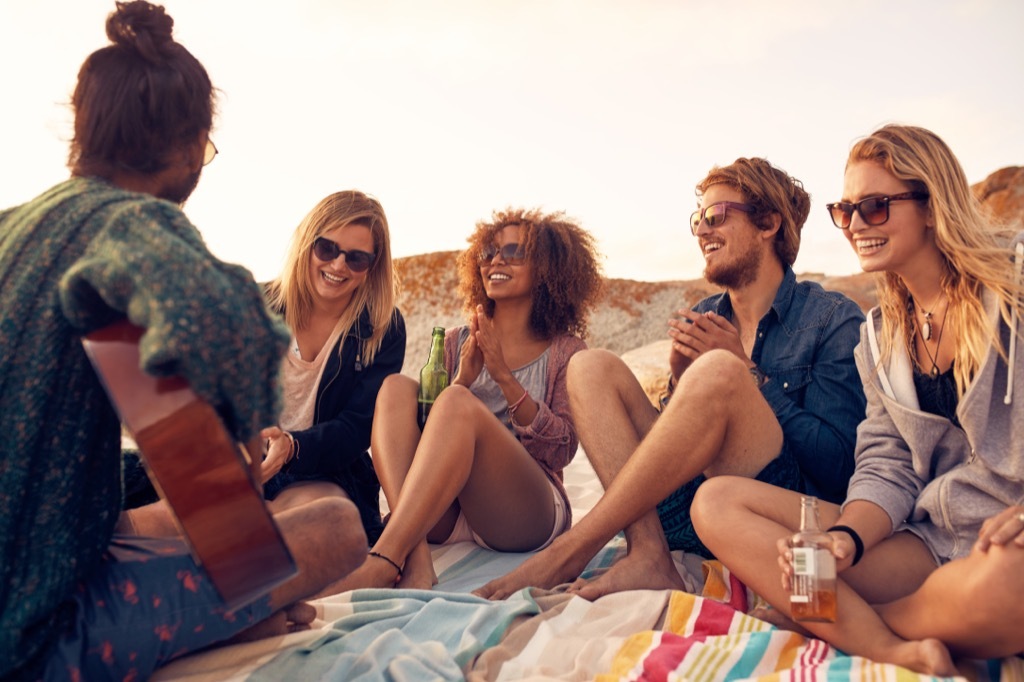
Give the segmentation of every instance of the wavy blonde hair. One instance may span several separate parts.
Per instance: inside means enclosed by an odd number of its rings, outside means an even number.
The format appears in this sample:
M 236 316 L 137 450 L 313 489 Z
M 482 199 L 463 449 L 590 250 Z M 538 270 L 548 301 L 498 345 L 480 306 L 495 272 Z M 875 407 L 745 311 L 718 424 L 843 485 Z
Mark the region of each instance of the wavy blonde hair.
M 392 263 L 388 223 L 382 207 L 377 199 L 355 190 L 335 192 L 321 200 L 303 219 L 293 233 L 284 269 L 279 277 L 268 285 L 267 295 L 268 303 L 273 309 L 284 312 L 285 320 L 291 329 L 302 329 L 308 322 L 313 310 L 313 290 L 310 280 L 310 253 L 315 240 L 326 233 L 348 225 L 361 225 L 370 229 L 376 257 L 363 284 L 356 289 L 348 306 L 337 322 L 344 338 L 355 325 L 363 310 L 367 309 L 373 328 L 371 336 L 363 342 L 362 354 L 365 364 L 371 364 L 395 315 L 395 302 L 398 296 L 399 284 Z
M 994 347 L 1005 360 L 1006 353 L 997 331 L 989 325 L 981 296 L 985 288 L 996 294 L 1002 318 L 1013 334 L 1012 317 L 1014 308 L 1021 314 L 1024 289 L 1014 269 L 1012 250 L 1006 246 L 1014 233 L 987 215 L 972 192 L 960 164 L 945 142 L 932 132 L 919 127 L 887 124 L 854 144 L 848 156 L 847 165 L 863 161 L 877 162 L 896 178 L 908 184 L 911 190 L 928 192 L 927 206 L 934 220 L 935 242 L 943 258 L 942 289 L 949 301 L 947 313 L 958 335 L 954 356 L 954 373 L 958 394 L 962 397 L 990 348 Z M 896 344 L 903 343 L 910 350 L 915 327 L 908 307 L 909 291 L 900 277 L 890 272 L 882 272 L 878 280 L 879 305 L 882 311 L 882 361 L 887 360 Z

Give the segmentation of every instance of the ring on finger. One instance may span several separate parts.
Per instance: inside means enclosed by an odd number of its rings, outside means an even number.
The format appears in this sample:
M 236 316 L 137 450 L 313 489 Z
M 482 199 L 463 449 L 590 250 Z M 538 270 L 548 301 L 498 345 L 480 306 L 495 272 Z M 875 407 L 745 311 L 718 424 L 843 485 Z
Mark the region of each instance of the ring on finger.
M 1016 519 L 1023 524 L 1024 524 L 1024 512 L 1023 512 L 1016 514 Z

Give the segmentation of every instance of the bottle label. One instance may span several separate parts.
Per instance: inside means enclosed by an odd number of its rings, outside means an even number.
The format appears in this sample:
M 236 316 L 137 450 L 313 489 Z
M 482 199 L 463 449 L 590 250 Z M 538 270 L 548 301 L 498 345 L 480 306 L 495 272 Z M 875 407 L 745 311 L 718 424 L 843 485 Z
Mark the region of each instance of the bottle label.
M 816 570 L 816 558 L 814 548 L 806 547 L 792 548 L 793 556 L 793 573 L 798 576 L 807 575 L 815 576 Z
M 831 580 L 836 578 L 836 572 L 834 555 L 827 549 L 808 547 L 793 548 L 793 573 L 797 576 L 811 576 L 821 580 Z

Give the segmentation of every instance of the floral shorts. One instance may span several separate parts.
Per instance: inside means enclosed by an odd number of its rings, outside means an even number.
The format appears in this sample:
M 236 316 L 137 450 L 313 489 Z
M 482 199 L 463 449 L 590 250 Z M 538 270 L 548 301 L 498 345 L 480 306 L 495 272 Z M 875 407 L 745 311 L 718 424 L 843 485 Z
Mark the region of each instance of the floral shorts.
M 175 538 L 150 538 L 115 535 L 93 576 L 82 583 L 71 597 L 76 616 L 55 646 L 46 664 L 44 680 L 147 679 L 156 668 L 174 658 L 228 638 L 269 616 L 271 612 L 269 595 L 232 612 L 226 612 L 215 589 L 192 558 L 184 542 Z

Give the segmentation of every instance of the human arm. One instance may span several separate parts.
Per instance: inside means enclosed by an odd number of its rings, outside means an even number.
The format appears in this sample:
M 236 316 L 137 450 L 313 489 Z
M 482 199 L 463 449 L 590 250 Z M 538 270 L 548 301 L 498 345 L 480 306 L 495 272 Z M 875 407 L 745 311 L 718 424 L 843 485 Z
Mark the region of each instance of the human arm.
M 760 368 L 768 377 L 759 389 L 780 423 L 787 447 L 797 460 L 800 468 L 815 492 L 827 500 L 838 502 L 843 499 L 854 464 L 853 455 L 857 428 L 865 414 L 864 391 L 853 356 L 863 316 L 856 304 L 845 298 L 839 300 L 819 298 L 814 306 L 807 305 L 808 316 L 779 322 L 770 347 L 766 345 L 760 357 Z
M 579 444 L 578 436 L 570 411 L 566 378 L 568 362 L 572 355 L 588 346 L 578 337 L 566 335 L 557 337 L 552 342 L 549 362 L 546 394 L 542 400 L 532 400 L 537 406 L 537 413 L 528 425 L 520 425 L 518 409 L 512 421 L 514 429 L 523 445 L 533 457 L 553 471 L 558 472 L 565 468 L 576 454 Z
M 342 340 L 343 344 L 353 344 L 345 349 L 337 377 L 333 379 L 325 376 L 319 389 L 315 422 L 310 428 L 290 432 L 295 441 L 296 452 L 285 468 L 288 472 L 302 475 L 336 473 L 366 452 L 370 442 L 370 435 L 377 395 L 384 380 L 388 375 L 400 372 L 405 358 L 406 334 L 404 319 L 396 308 L 392 321 L 373 362 L 357 370 L 349 360 L 355 353 L 354 344 L 361 343 L 355 335 Z
M 865 553 L 892 534 L 892 528 L 888 515 L 884 509 L 869 501 L 859 500 L 844 506 L 840 515 L 836 522 L 826 530 L 832 538 L 837 572 L 841 572 L 851 567 L 855 559 L 860 560 L 856 555 L 857 545 L 854 539 L 854 532 L 862 544 L 862 552 Z M 780 538 L 776 545 L 779 552 L 778 563 L 782 572 L 783 587 L 787 590 L 791 590 L 792 564 L 792 536 Z
M 289 336 L 281 321 L 266 311 L 261 292 L 249 272 L 242 267 L 221 262 L 208 251 L 197 231 L 175 205 L 140 195 L 132 195 L 106 214 L 107 222 L 80 258 L 67 272 L 60 283 L 61 306 L 68 320 L 85 334 L 123 317 L 146 330 L 140 341 L 140 360 L 144 371 L 155 376 L 179 376 L 185 378 L 197 395 L 218 409 L 230 433 L 244 443 L 256 436 L 261 427 L 275 422 L 279 406 L 278 370 Z

